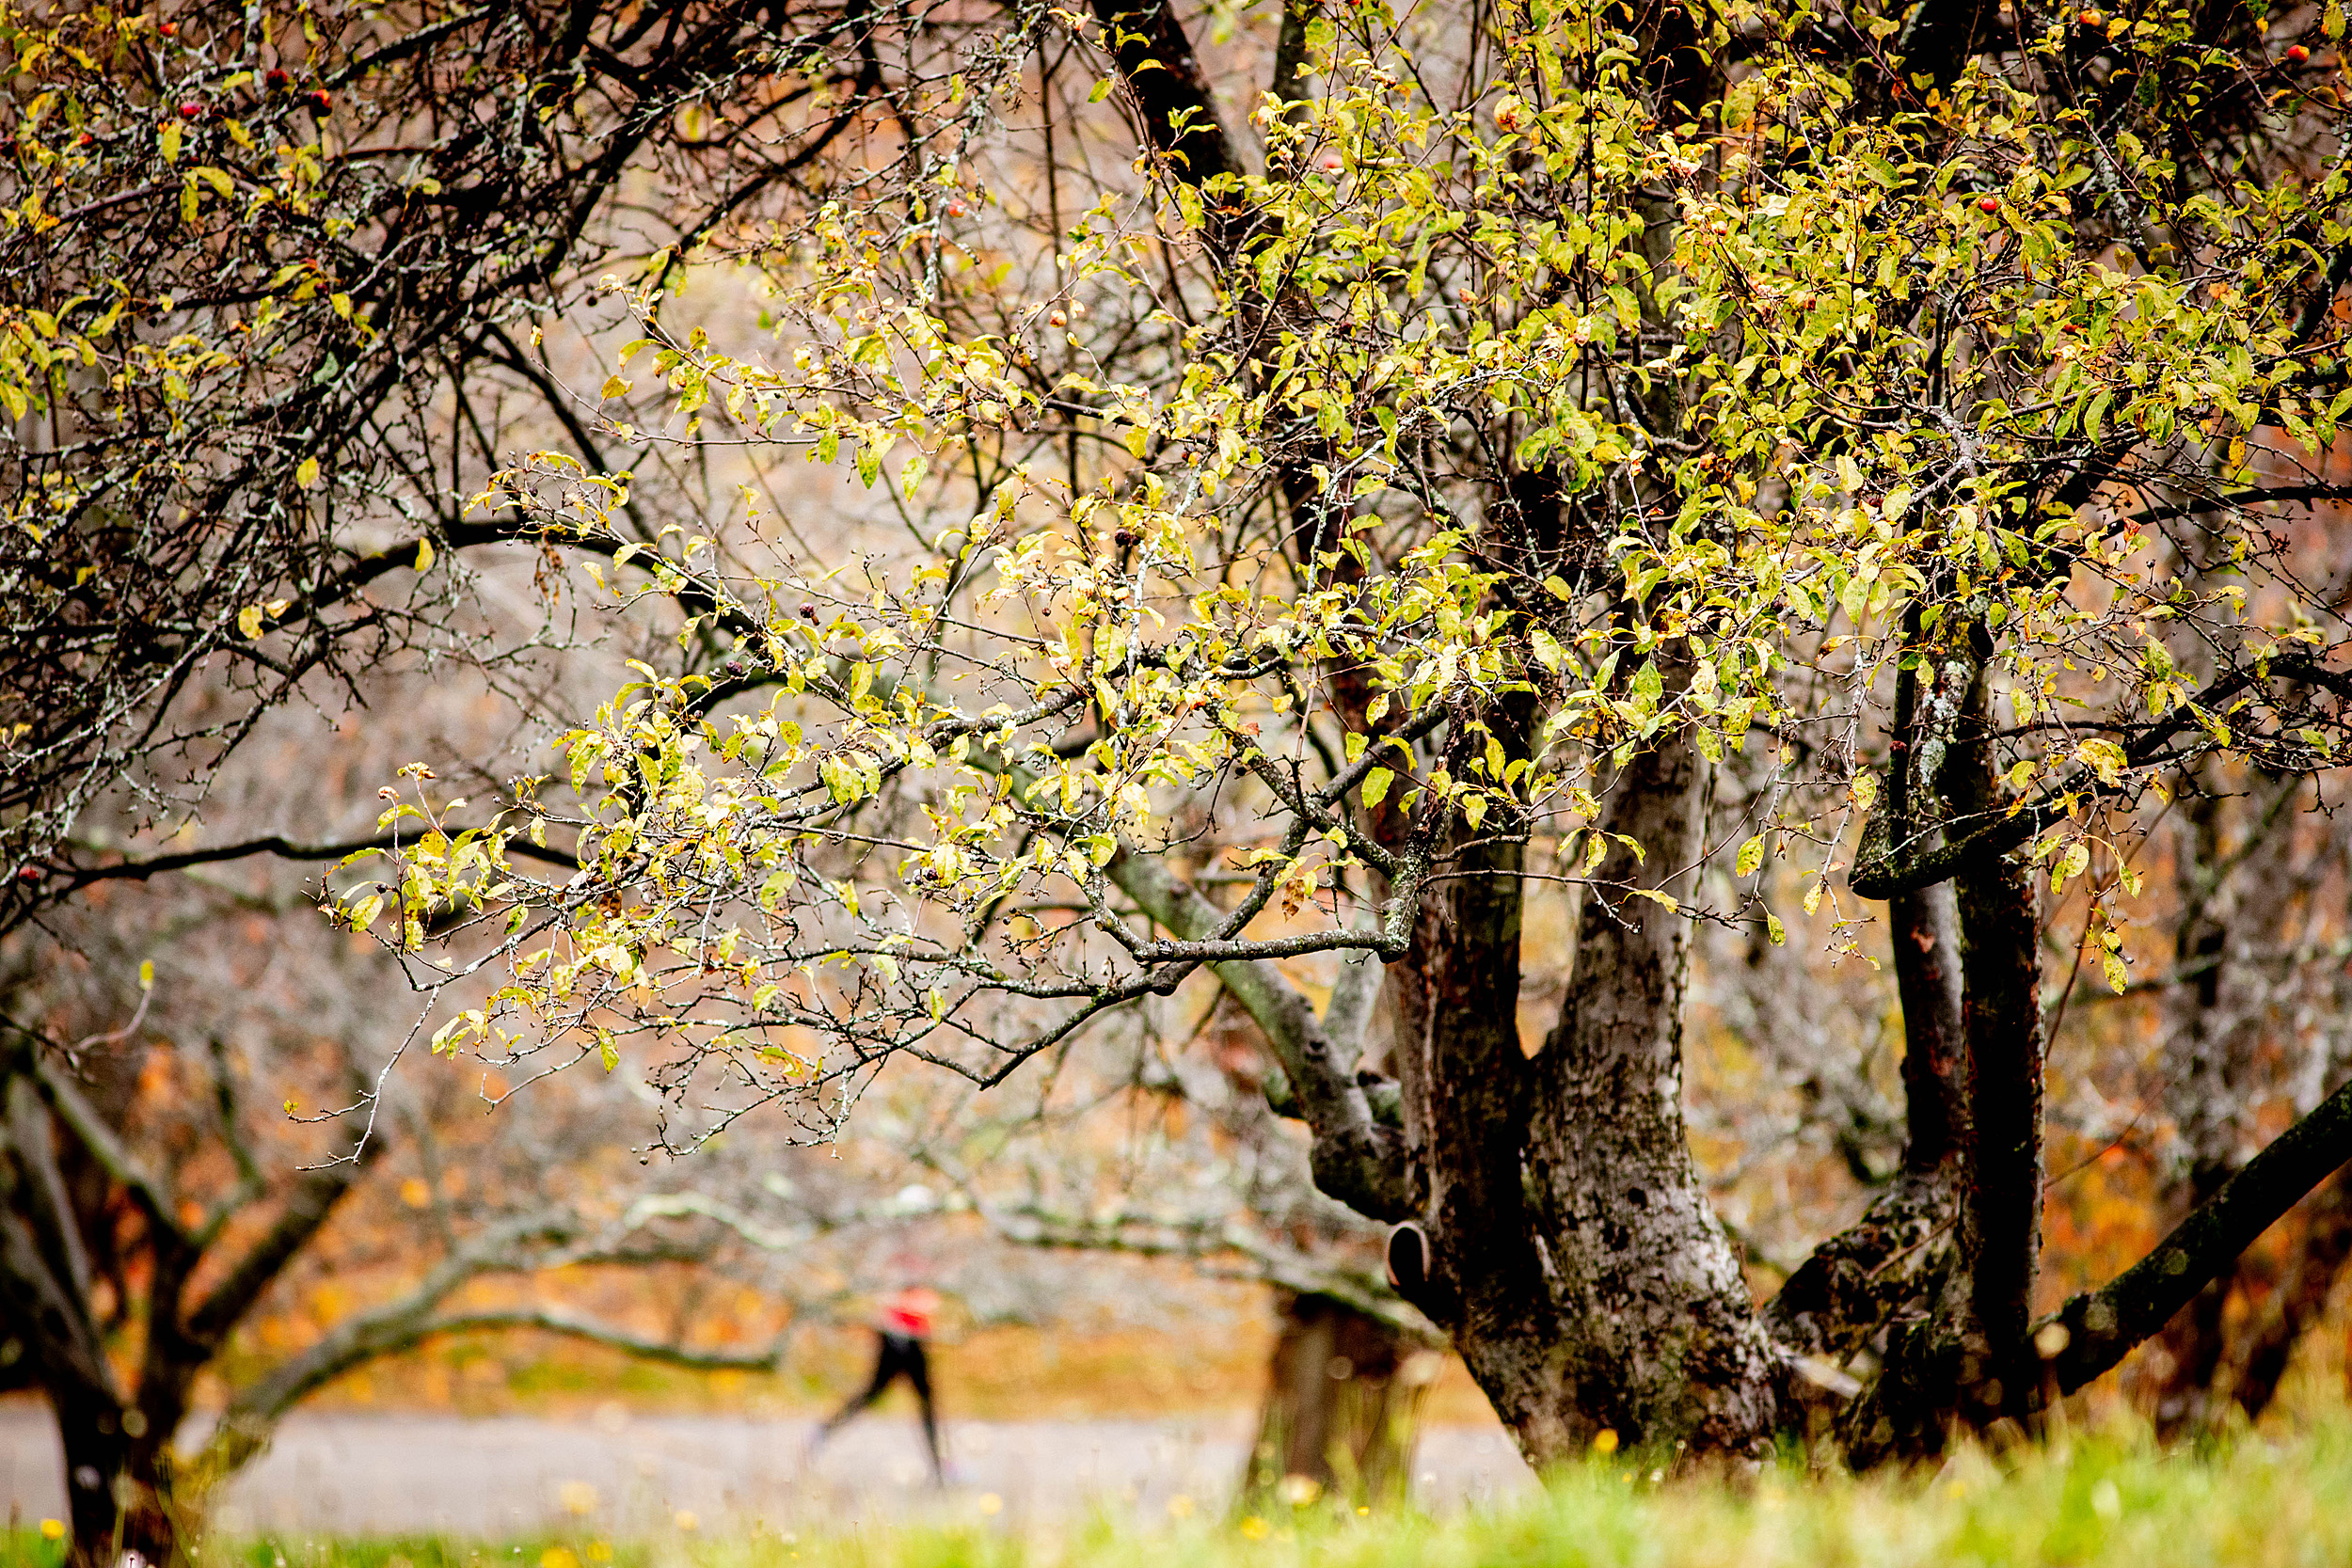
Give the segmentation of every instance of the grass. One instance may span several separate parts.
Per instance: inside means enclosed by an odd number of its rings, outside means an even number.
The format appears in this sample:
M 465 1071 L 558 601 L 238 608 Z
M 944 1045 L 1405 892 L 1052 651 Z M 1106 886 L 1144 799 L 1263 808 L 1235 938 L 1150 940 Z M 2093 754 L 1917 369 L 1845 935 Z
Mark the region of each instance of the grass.
M 1008 1531 L 977 1515 L 968 1526 L 872 1529 L 835 1535 L 697 1536 L 614 1544 L 554 1535 L 492 1544 L 437 1538 L 372 1541 L 262 1540 L 212 1543 L 203 1568 L 1962 1568 L 2058 1563 L 2119 1568 L 2257 1568 L 2352 1563 L 2352 1421 L 2344 1418 L 2276 1442 L 2249 1434 L 2197 1451 L 2163 1451 L 2129 1432 L 2064 1437 L 2003 1457 L 1967 1449 L 1938 1467 L 1860 1479 L 1777 1466 L 1743 1483 L 1696 1478 L 1658 1481 L 1624 1454 L 1568 1468 L 1540 1493 L 1507 1506 L 1439 1518 L 1411 1513 L 1364 1517 L 1319 1504 L 1235 1518 L 1194 1518 L 1149 1528 L 1104 1517 L 1053 1530 Z M 24 1528 L 0 1538 L 0 1564 L 57 1568 L 60 1545 Z

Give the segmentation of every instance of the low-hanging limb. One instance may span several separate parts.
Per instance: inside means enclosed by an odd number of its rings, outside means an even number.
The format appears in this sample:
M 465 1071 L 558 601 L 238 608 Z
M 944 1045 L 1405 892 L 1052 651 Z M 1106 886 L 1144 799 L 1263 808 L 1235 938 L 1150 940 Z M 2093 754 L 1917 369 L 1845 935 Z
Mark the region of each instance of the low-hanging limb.
M 2045 1385 L 2060 1395 L 2075 1392 L 2121 1362 L 2130 1351 L 2153 1335 L 2211 1279 L 2227 1268 L 2270 1227 L 2321 1182 L 2352 1162 L 2352 1084 L 2345 1085 L 2272 1142 L 2181 1222 L 2151 1252 L 2103 1288 L 2078 1294 L 2035 1327 L 2035 1343 L 2044 1362 Z

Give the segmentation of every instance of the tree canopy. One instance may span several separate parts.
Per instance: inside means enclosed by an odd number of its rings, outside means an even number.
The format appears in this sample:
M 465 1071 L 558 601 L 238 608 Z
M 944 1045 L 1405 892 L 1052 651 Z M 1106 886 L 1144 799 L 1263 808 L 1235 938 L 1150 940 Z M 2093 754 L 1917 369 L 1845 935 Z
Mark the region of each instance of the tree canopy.
M 301 594 L 496 544 L 595 557 L 580 614 L 655 604 L 676 640 L 564 736 L 565 773 L 518 780 L 485 827 L 421 765 L 335 884 L 339 918 L 385 940 L 450 1007 L 434 1045 L 545 1070 L 641 1055 L 703 1132 L 776 1104 L 822 1135 L 894 1056 L 998 1083 L 1106 1014 L 1212 971 L 1265 1031 L 1324 1192 L 1387 1222 L 1398 1290 L 1451 1335 L 1532 1457 L 1572 1453 L 1597 1433 L 1749 1454 L 1825 1394 L 1856 1457 L 1932 1445 L 1953 1420 L 2025 1417 L 2107 1369 L 2351 1152 L 2341 1093 L 2215 1193 L 2143 1266 L 2036 1323 L 2043 1035 L 2038 903 L 2090 879 L 2093 964 L 2121 991 L 2145 825 L 2205 762 L 2328 778 L 2346 733 L 2333 506 L 2352 218 L 2340 123 L 2342 13 L 2205 5 L 2068 13 L 1985 4 L 1291 4 L 1262 63 L 1223 11 L 1098 0 L 1092 10 L 976 7 L 419 15 L 394 59 L 351 54 L 355 83 L 532 41 L 447 123 L 395 93 L 402 173 L 350 230 L 395 259 L 394 215 L 421 202 L 454 246 L 522 221 L 539 271 L 479 273 L 481 304 L 418 321 L 418 346 L 487 342 L 588 441 L 508 456 L 470 498 Z M 1910 1144 L 1901 1177 L 1759 1309 L 1693 1166 L 1682 1120 L 1680 1032 L 1691 930 L 1710 922 L 1858 950 L 1861 901 L 1884 902 L 1904 1019 Z M 632 179 L 682 181 L 701 217 L 601 266 L 636 335 L 579 386 L 519 319 L 577 228 L 539 231 Z M 148 626 L 111 561 L 72 552 L 172 509 L 84 479 L 98 436 L 20 452 L 57 518 L 9 533 L 42 627 Z M 100 294 L 24 310 L 22 399 L 106 427 L 100 343 Z M 181 565 L 211 598 L 203 646 L 263 671 L 310 669 L 334 645 L 308 606 Z M 1541 1044 L 1519 1032 L 1522 911 L 1538 883 L 1575 891 L 1574 974 Z M 901 530 L 846 551 L 756 481 L 778 451 L 847 469 L 844 509 Z M 168 120 L 113 177 L 201 229 L 219 164 L 178 177 L 190 131 Z M 265 341 L 299 265 L 230 251 L 217 330 Z M 397 367 L 404 293 L 389 282 L 297 303 Z M 299 532 L 350 480 L 339 449 L 277 454 L 274 504 Z M 17 681 L 48 758 L 119 756 L 128 720 L 74 715 Z M 24 166 L 69 179 L 84 97 L 24 108 Z M 743 485 L 733 507 L 651 507 L 644 475 L 684 465 Z M 31 769 L 10 830 L 49 854 L 68 788 Z M 259 490 L 241 468 L 182 515 L 209 550 Z M 1239 866 L 1202 853 L 1210 826 L 1254 823 Z M 25 256 L 66 199 L 14 208 Z M 468 161 L 505 126 L 514 166 Z M 278 402 L 222 394 L 231 425 Z

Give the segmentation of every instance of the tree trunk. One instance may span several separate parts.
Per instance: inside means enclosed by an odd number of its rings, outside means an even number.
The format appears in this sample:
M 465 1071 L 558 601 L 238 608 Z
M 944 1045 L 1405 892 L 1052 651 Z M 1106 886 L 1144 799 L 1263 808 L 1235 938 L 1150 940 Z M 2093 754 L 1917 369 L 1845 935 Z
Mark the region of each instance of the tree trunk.
M 1851 1227 L 1823 1243 L 1786 1282 L 1766 1310 L 1766 1323 L 1777 1343 L 1842 1365 L 1874 1341 L 1883 1362 L 1888 1338 L 1915 1336 L 1942 1312 L 1958 1249 L 1956 1223 L 1971 1142 L 1966 1002 L 1956 892 L 1946 883 L 1893 895 L 1888 905 L 1889 948 L 1903 1019 L 1906 1138 L 1902 1167 Z M 1933 775 L 1947 748 L 1936 743 L 1937 690 L 1931 687 L 1923 704 L 1916 664 L 1898 673 L 1886 826 L 1889 851 L 1906 856 L 1942 847 L 1940 780 Z M 1917 1447 L 1917 1415 L 1888 1405 L 1881 1389 L 1845 1418 L 1871 1445 Z M 1905 626 L 1915 643 L 1921 634 L 1915 610 Z
M 171 1498 L 167 1470 L 170 1450 L 167 1435 L 158 1442 L 136 1410 L 53 1396 L 53 1405 L 62 1449 L 67 1482 L 72 1562 L 79 1568 L 112 1568 L 134 1553 L 145 1563 L 170 1568 L 181 1560 L 181 1534 Z M 126 1424 L 137 1430 L 136 1436 L 125 1431 Z
M 2230 1058 L 2233 1034 L 2220 1009 L 2229 936 L 2220 795 L 2195 779 L 2184 781 L 2185 831 L 2180 851 L 2189 884 L 2187 907 L 2175 939 L 2175 966 L 2195 975 L 2164 1044 L 2166 1099 L 2179 1141 L 2167 1197 L 2174 1221 L 2212 1196 L 2240 1164 L 2237 1100 Z M 2151 1413 L 2159 1436 L 2170 1439 L 2205 1426 L 2218 1412 L 2214 1385 L 2226 1355 L 2225 1306 L 2245 1264 L 2211 1281 L 2165 1326 L 2146 1365 Z
M 1730 1238 L 1715 1216 L 1688 1148 L 1681 1102 L 1680 1026 L 1689 926 L 1671 905 L 1643 897 L 1696 862 L 1704 810 L 1704 768 L 1686 742 L 1635 756 L 1616 776 L 1600 827 L 1641 843 L 1643 858 L 1618 847 L 1602 862 L 1580 920 L 1574 974 L 1560 1021 L 1533 1062 L 1521 1051 L 1516 1022 L 1521 893 L 1517 845 L 1491 843 L 1465 851 L 1437 917 L 1425 923 L 1426 990 L 1404 1062 L 1408 1132 L 1429 1177 L 1429 1279 L 1408 1293 L 1452 1333 L 1472 1373 L 1537 1466 L 1580 1454 L 1603 1429 L 1629 1444 L 1685 1444 L 1696 1454 L 1756 1455 L 1769 1446 L 1778 1415 L 1778 1362 L 1763 1333 Z
M 1542 1215 L 1539 1248 L 1561 1337 L 1547 1370 L 1580 1418 L 1564 1433 L 1580 1449 L 1601 1426 L 1631 1443 L 1683 1441 L 1700 1452 L 1761 1453 L 1776 1425 L 1778 1362 L 1761 1328 L 1735 1246 L 1714 1212 L 1689 1148 L 1682 1105 L 1682 1021 L 1691 927 L 1671 906 L 1628 895 L 1614 903 L 1588 895 L 1581 914 L 1574 971 L 1560 1019 L 1538 1059 L 1528 1148 L 1529 1184 Z M 1617 775 L 1602 826 L 1645 847 L 1642 859 L 1618 847 L 1597 869 L 1601 879 L 1655 891 L 1700 860 L 1707 795 L 1704 765 L 1686 739 L 1637 756 Z
M 1967 1161 L 1967 1059 L 1956 902 L 1949 885 L 1941 885 L 1890 900 L 1890 945 L 1904 1020 L 1905 1050 L 1902 1065 L 1908 1132 L 1902 1167 L 1851 1227 L 1824 1242 L 1787 1281 L 1765 1309 L 1766 1325 L 1776 1342 L 1841 1369 L 1868 1350 L 1894 1374 L 1873 1382 L 1858 1403 L 1825 1412 L 1851 1451 L 1867 1457 L 1931 1449 L 1941 1441 L 1947 1399 L 1930 1369 L 1916 1365 L 1922 1348 L 1946 1332 L 1952 1311 L 1950 1291 L 1959 1254 L 1956 1227 Z M 1840 1380 L 1811 1371 L 1791 1383 L 1795 1394 L 1815 1386 L 1842 1391 Z
M 1356 1505 L 1377 1506 L 1402 1503 L 1407 1493 L 1421 1406 L 1425 1398 L 1436 1356 L 1390 1325 L 1328 1297 L 1285 1293 L 1279 1305 L 1282 1327 L 1271 1358 L 1268 1386 L 1244 1489 L 1245 1505 L 1255 1505 L 1270 1495 L 1281 1497 L 1288 1482 L 1294 1503 L 1311 1495 L 1336 1495 Z
M 2030 866 L 2014 851 L 1978 863 L 1957 878 L 1969 1101 L 1966 1182 L 1959 1220 L 1961 1262 L 1965 1275 L 1958 1376 L 1961 1414 L 1977 1424 L 2025 1411 L 2040 1389 L 2027 1338 L 2040 1239 L 2043 1045 L 2036 897 Z M 1998 817 L 2006 808 L 1995 771 L 1988 684 L 1989 636 L 1979 626 L 1940 675 L 1957 707 L 1950 753 L 1940 773 L 1941 790 L 1949 808 L 1948 832 L 1964 833 Z

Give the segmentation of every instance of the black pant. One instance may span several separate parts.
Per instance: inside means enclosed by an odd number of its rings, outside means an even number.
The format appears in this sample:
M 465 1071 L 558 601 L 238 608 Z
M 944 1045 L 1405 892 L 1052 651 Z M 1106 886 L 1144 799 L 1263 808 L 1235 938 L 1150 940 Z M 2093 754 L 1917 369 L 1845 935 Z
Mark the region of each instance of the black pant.
M 926 1353 L 921 1339 L 882 1330 L 875 1366 L 868 1386 L 824 1423 L 818 1433 L 819 1441 L 880 1399 L 898 1377 L 905 1376 L 918 1398 L 924 1434 L 936 1479 L 944 1474 Z

